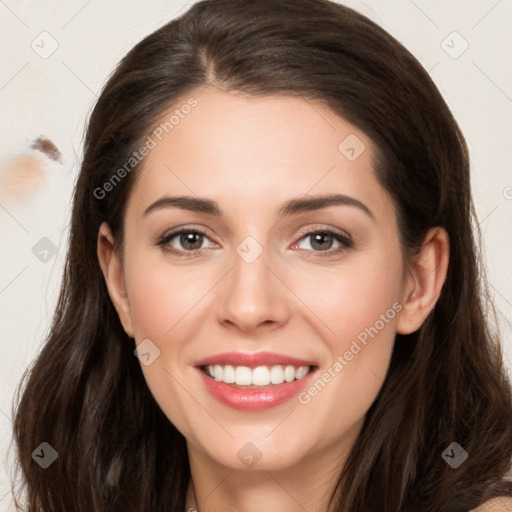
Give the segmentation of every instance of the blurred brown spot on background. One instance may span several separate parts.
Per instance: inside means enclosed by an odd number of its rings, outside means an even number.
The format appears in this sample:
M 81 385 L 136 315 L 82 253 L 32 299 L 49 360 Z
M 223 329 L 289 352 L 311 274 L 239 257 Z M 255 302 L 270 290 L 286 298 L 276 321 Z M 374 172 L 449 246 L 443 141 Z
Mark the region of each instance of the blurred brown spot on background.
M 47 171 L 61 162 L 61 154 L 54 143 L 44 136 L 40 136 L 31 143 L 30 150 L 0 159 L 0 203 L 4 201 L 10 202 L 12 201 L 17 202 L 31 199 L 41 187 L 45 181 Z
M 46 156 L 37 152 L 33 152 L 28 154 L 22 154 L 16 155 L 0 162 L 0 196 L 2 200 L 6 199 L 19 201 L 28 199 L 35 194 L 42 184 L 44 180 L 45 168 L 45 162 L 49 162 Z
M 42 152 L 54 161 L 61 162 L 61 154 L 58 149 L 52 141 L 44 137 L 39 137 L 32 143 L 31 148 Z

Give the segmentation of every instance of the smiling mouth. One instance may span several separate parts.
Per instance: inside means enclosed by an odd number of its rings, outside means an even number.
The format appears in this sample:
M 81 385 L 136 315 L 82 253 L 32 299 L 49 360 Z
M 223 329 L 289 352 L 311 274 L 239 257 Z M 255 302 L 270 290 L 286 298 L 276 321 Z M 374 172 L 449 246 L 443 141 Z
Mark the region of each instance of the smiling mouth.
M 284 365 L 260 366 L 253 368 L 245 366 L 219 365 L 205 365 L 200 367 L 201 371 L 210 378 L 218 382 L 222 382 L 233 387 L 244 389 L 257 389 L 266 388 L 289 383 L 302 379 L 318 368 L 317 366 L 302 366 Z

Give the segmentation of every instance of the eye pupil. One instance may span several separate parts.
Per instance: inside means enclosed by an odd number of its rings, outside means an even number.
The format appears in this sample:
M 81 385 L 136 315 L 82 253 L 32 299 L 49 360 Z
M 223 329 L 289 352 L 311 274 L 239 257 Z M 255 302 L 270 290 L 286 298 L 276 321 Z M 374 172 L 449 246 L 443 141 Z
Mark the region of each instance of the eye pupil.
M 332 240 L 332 236 L 326 233 L 317 233 L 311 236 L 313 237 L 312 247 L 315 248 L 315 244 L 318 244 L 316 248 L 318 248 L 321 250 L 327 250 L 331 248 L 333 239 Z M 322 239 L 325 243 L 325 238 L 329 239 L 330 237 L 330 242 L 326 243 L 328 244 L 322 243 Z
M 202 243 L 202 235 L 203 234 L 190 232 L 191 233 L 186 233 L 181 235 L 180 238 L 180 242 L 184 248 L 186 248 L 192 250 L 198 249 L 201 247 Z M 198 240 L 193 241 L 196 236 Z M 199 244 L 197 245 L 197 244 L 199 240 Z

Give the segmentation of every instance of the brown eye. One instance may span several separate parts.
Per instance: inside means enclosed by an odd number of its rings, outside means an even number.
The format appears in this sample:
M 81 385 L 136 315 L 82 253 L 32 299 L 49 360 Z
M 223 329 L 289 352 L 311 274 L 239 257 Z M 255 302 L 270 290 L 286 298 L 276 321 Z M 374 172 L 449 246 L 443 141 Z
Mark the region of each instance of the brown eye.
M 204 237 L 202 234 L 195 232 L 187 232 L 179 235 L 179 241 L 182 247 L 187 250 L 196 250 L 201 248 Z
M 334 238 L 330 235 L 326 233 L 317 233 L 308 236 L 311 237 L 311 247 L 320 251 L 327 250 L 331 248 L 333 244 Z
M 204 242 L 209 239 L 205 234 L 197 230 L 189 230 L 183 229 L 163 236 L 157 243 L 163 250 L 180 256 L 194 255 L 197 250 L 199 252 L 203 247 Z
M 309 246 L 304 249 L 316 253 L 323 253 L 327 256 L 336 254 L 352 248 L 354 244 L 350 238 L 329 230 L 324 230 L 318 231 L 319 230 L 307 233 L 299 240 L 298 245 L 309 239 Z

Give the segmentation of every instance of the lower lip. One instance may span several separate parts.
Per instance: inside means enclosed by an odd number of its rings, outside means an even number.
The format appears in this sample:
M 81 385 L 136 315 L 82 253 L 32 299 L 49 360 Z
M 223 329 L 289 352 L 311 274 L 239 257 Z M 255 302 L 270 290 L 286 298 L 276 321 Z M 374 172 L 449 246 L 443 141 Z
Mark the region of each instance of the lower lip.
M 301 379 L 288 383 L 278 384 L 260 388 L 239 388 L 216 380 L 206 375 L 201 368 L 197 368 L 207 389 L 211 395 L 222 403 L 230 407 L 238 410 L 255 411 L 259 411 L 271 408 L 280 405 L 299 393 L 309 382 L 316 372 L 317 368 L 312 369 L 306 376 Z

